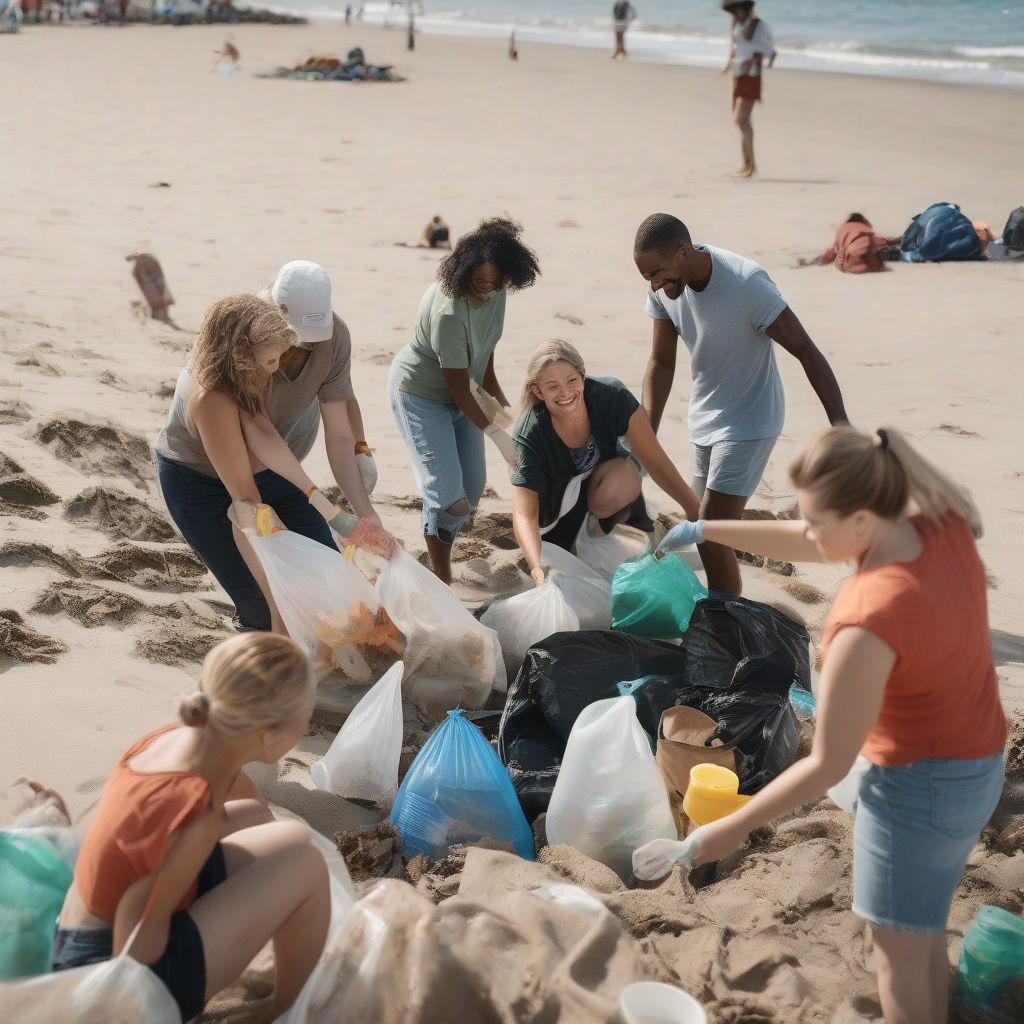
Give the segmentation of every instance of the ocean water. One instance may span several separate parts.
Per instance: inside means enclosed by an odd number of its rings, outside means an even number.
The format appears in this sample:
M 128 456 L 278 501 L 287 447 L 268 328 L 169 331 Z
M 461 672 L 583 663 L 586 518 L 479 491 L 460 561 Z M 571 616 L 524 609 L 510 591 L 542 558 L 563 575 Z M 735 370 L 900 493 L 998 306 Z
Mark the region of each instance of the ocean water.
M 985 83 L 1024 89 L 1024 0 L 762 0 L 757 13 L 772 26 L 779 52 L 777 67 Z M 542 41 L 610 49 L 611 0 L 427 0 L 414 6 L 419 31 L 464 35 L 499 36 L 515 30 L 520 44 Z M 724 65 L 728 50 L 729 19 L 714 0 L 632 0 L 638 15 L 626 39 L 633 59 L 712 66 Z M 341 19 L 346 0 L 271 0 L 262 6 L 319 19 Z M 367 23 L 406 26 L 406 1 L 365 3 L 364 19 Z M 361 5 L 353 0 L 353 12 Z

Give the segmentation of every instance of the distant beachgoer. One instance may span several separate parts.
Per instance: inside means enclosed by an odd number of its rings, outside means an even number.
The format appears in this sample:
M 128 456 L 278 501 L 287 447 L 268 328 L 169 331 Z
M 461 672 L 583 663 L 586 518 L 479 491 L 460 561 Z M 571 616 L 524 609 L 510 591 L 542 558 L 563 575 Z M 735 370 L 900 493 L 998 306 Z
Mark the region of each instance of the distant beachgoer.
M 362 21 L 364 16 L 364 4 L 361 3 L 358 8 L 356 12 L 356 21 Z
M 684 523 L 668 532 L 660 547 L 672 551 L 701 540 L 791 562 L 854 562 L 855 570 L 830 609 L 823 636 L 817 725 L 811 751 L 735 812 L 692 833 L 698 865 L 732 856 L 750 834 L 784 814 L 815 801 L 847 776 L 859 752 L 870 763 L 859 783 L 854 827 L 853 912 L 870 923 L 882 1012 L 887 1024 L 938 1024 L 947 1020 L 949 972 L 946 930 L 951 904 L 969 857 L 1001 797 L 1007 726 L 992 656 L 986 597 L 986 573 L 974 539 L 982 534 L 980 519 L 968 492 L 921 456 L 897 430 L 886 428 L 868 436 L 847 428 L 832 428 L 812 441 L 790 466 L 802 522 Z M 663 849 L 642 877 L 659 877 L 667 871 Z
M 298 464 L 311 452 L 322 419 L 328 460 L 338 485 L 358 517 L 378 529 L 381 522 L 368 497 L 376 470 L 362 435 L 362 422 L 351 381 L 351 340 L 347 326 L 331 311 L 330 279 L 318 265 L 296 260 L 281 269 L 267 299 L 239 294 L 214 302 L 207 311 L 188 364 L 179 374 L 167 421 L 155 445 L 159 486 L 171 517 L 184 539 L 199 555 L 234 603 L 236 629 L 284 631 L 259 561 L 244 535 L 262 505 L 269 505 L 287 528 L 335 549 L 331 520 L 346 534 L 338 509 L 314 485 Z
M 225 68 L 231 70 L 237 69 L 240 61 L 240 52 L 232 41 L 226 40 L 220 50 L 214 52 L 218 59 L 215 63 L 215 69 Z
M 513 432 L 519 462 L 510 479 L 513 485 L 513 529 L 536 585 L 545 581 L 540 559 L 542 539 L 570 551 L 584 521 L 592 535 L 609 532 L 617 522 L 624 521 L 641 493 L 641 465 L 692 520 L 698 518 L 700 502 L 674 466 L 654 434 L 647 415 L 625 385 L 614 379 L 587 376 L 581 355 L 570 343 L 555 339 L 536 348 L 527 365 L 519 418 Z
M 752 111 L 755 103 L 762 99 L 762 74 L 766 58 L 768 67 L 773 67 L 776 55 L 772 33 L 768 25 L 753 14 L 755 4 L 751 1 L 722 0 L 721 6 L 732 18 L 732 43 L 729 59 L 722 73 L 733 72 L 732 107 L 734 123 L 740 132 L 742 164 L 737 173 L 740 177 L 752 177 L 757 171 L 753 145 Z
M 616 0 L 612 8 L 612 19 L 615 47 L 612 59 L 629 57 L 625 48 L 625 35 L 631 23 L 638 15 L 629 0 Z
M 762 266 L 727 250 L 693 242 L 684 223 L 664 213 L 650 215 L 637 230 L 633 258 L 642 277 L 649 282 L 647 313 L 654 320 L 652 350 L 644 379 L 643 404 L 657 432 L 673 382 L 680 337 L 690 354 L 693 385 L 689 399 L 688 427 L 693 459 L 693 489 L 702 500 L 701 516 L 706 519 L 738 519 L 762 477 L 784 423 L 785 399 L 772 340 L 799 360 L 832 425 L 848 422 L 842 395 L 831 367 Z M 742 585 L 735 555 L 728 549 L 710 543 L 700 551 L 711 589 L 738 594 Z
M 421 247 L 451 249 L 450 230 L 440 215 L 435 215 L 423 230 L 419 244 Z
M 898 249 L 900 237 L 888 238 L 877 233 L 864 215 L 859 213 L 851 213 L 843 224 L 837 228 L 834 244 L 815 261 L 821 264 L 834 264 L 840 272 L 856 274 L 882 271 L 886 269 L 884 254 L 886 248 L 895 245 Z
M 532 286 L 541 271 L 535 254 L 520 241 L 521 226 L 505 217 L 482 221 L 476 229 L 462 236 L 439 264 L 436 282 L 427 290 L 419 306 L 413 340 L 394 357 L 388 381 L 388 397 L 393 416 L 410 451 L 412 466 L 423 501 L 422 526 L 432 570 L 444 583 L 451 583 L 452 544 L 475 510 L 486 486 L 485 436 L 492 440 L 508 465 L 515 466 L 516 452 L 512 438 L 480 406 L 510 407 L 496 376 L 493 353 L 503 333 L 507 293 Z
M 344 18 L 346 25 L 350 25 L 352 17 L 352 8 L 351 4 L 347 4 L 345 8 Z
M 295 643 L 283 636 L 248 634 L 221 642 L 205 659 L 197 692 L 180 703 L 180 722 L 148 733 L 122 754 L 109 777 L 81 847 L 54 941 L 51 965 L 56 972 L 102 962 L 119 954 L 139 920 L 142 924 L 130 952 L 162 981 L 179 1007 L 183 1022 L 199 1017 L 207 1001 L 234 982 L 268 941 L 273 940 L 275 957 L 274 989 L 255 1021 L 274 1021 L 291 1006 L 320 958 L 331 915 L 329 877 L 323 855 L 310 843 L 308 827 L 298 821 L 276 821 L 242 769 L 246 763 L 276 764 L 306 733 L 314 705 L 316 685 L 309 661 Z
M 516 61 L 518 60 L 518 52 L 516 42 L 516 35 L 514 31 L 510 35 L 509 40 L 508 55 L 511 60 Z
M 124 259 L 133 264 L 133 276 L 144 296 L 150 308 L 152 318 L 166 322 L 170 321 L 169 307 L 175 302 L 169 291 L 161 266 L 155 257 L 147 253 L 131 253 Z

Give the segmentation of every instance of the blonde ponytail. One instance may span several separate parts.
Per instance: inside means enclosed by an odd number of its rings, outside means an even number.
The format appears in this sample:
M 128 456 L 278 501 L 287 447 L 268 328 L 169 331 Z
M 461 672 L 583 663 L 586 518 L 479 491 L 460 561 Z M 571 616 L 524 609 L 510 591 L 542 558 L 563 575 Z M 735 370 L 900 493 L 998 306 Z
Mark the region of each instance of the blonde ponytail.
M 891 427 L 881 428 L 873 435 L 866 435 L 848 427 L 833 427 L 819 434 L 791 464 L 790 477 L 795 487 L 816 491 L 824 507 L 844 516 L 865 508 L 884 518 L 893 519 L 905 513 L 911 500 L 926 518 L 937 525 L 950 514 L 965 519 L 976 538 L 983 534 L 980 515 L 968 492 L 920 454 L 898 430 Z

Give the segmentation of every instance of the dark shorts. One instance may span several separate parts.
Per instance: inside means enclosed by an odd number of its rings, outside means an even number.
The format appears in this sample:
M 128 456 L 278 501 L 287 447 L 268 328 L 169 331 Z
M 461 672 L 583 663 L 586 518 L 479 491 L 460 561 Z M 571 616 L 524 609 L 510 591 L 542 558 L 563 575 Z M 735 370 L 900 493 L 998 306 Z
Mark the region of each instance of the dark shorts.
M 166 951 L 150 968 L 165 985 L 177 1003 L 184 1021 L 189 1021 L 201 1012 L 205 1003 L 206 974 L 205 957 L 201 934 L 187 910 L 172 914 Z M 58 929 L 55 935 L 51 965 L 54 972 L 110 960 L 113 954 L 113 929 Z M 197 898 L 206 894 L 227 878 L 223 849 L 219 842 L 199 873 Z
M 760 75 L 740 75 L 733 78 L 733 108 L 736 102 L 739 98 L 761 101 L 761 85 L 762 79 Z

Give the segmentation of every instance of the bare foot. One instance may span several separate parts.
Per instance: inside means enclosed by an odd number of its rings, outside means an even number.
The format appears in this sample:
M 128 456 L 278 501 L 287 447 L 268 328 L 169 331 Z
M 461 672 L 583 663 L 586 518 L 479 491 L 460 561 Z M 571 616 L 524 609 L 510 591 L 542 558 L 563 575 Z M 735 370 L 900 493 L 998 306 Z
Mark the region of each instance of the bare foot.
M 756 167 L 752 166 L 742 166 L 735 171 L 735 176 L 739 178 L 752 178 L 756 173 Z

